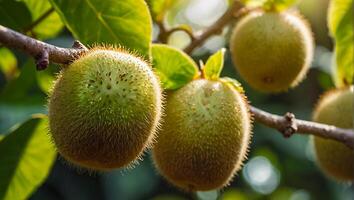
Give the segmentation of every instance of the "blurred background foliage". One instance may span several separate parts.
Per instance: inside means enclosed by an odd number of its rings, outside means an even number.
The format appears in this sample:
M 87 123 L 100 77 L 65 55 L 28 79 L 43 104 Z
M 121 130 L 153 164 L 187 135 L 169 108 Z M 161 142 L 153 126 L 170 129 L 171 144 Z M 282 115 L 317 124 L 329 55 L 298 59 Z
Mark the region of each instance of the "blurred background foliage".
M 199 192 L 192 194 L 186 193 L 177 189 L 166 182 L 155 170 L 149 154 L 145 155 L 143 161 L 133 169 L 118 170 L 106 173 L 88 173 L 69 166 L 63 159 L 58 156 L 47 179 L 31 196 L 31 200 L 53 199 L 80 200 L 100 199 L 113 200 L 121 199 L 134 200 L 144 199 L 161 200 L 173 200 L 196 199 L 211 200 L 215 199 L 228 200 L 264 199 L 275 200 L 318 200 L 330 199 L 341 200 L 352 199 L 354 195 L 350 185 L 336 182 L 325 177 L 315 164 L 312 149 L 308 136 L 295 135 L 290 139 L 285 139 L 275 130 L 263 126 L 256 123 L 253 131 L 254 135 L 247 160 L 243 168 L 234 179 L 230 186 L 221 191 Z M 233 67 L 230 59 L 229 52 L 226 52 L 225 65 L 222 76 L 234 77 L 242 83 L 251 104 L 273 113 L 282 114 L 288 111 L 294 113 L 298 118 L 310 120 L 312 108 L 322 92 L 335 86 L 331 78 L 333 59 L 333 43 L 327 27 L 327 17 L 328 0 L 302 0 L 295 5 L 310 23 L 316 40 L 316 48 L 314 60 L 306 79 L 297 87 L 286 93 L 274 95 L 263 94 L 253 90 L 240 78 Z M 54 79 L 54 74 L 58 73 L 60 67 L 53 65 L 44 71 L 36 72 L 33 59 L 19 52 L 0 47 L 0 133 L 4 134 L 26 120 L 34 113 L 47 113 L 46 103 L 49 90 Z M 69 31 L 65 29 L 57 13 L 52 11 L 49 2 L 41 0 L 39 4 L 32 0 L 17 1 L 11 0 L 0 0 L 0 24 L 61 47 L 70 47 L 74 40 Z M 156 21 L 163 20 L 167 27 L 173 27 L 182 24 L 186 24 L 195 32 L 205 29 L 218 19 L 226 10 L 229 5 L 229 0 L 167 0 L 165 4 L 161 5 L 169 8 L 166 12 L 165 18 L 160 15 L 152 15 Z M 196 61 L 201 60 L 205 61 L 213 53 L 223 47 L 228 46 L 230 25 L 224 28 L 221 35 L 213 36 L 203 45 L 194 52 L 193 57 Z M 168 41 L 169 45 L 179 48 L 185 47 L 191 40 L 184 31 L 177 31 L 171 35 Z M 49 17 L 32 30 L 29 26 L 48 11 Z M 159 30 L 158 26 L 154 23 L 152 39 L 156 41 Z M 150 8 L 157 11 L 165 8 L 157 7 Z

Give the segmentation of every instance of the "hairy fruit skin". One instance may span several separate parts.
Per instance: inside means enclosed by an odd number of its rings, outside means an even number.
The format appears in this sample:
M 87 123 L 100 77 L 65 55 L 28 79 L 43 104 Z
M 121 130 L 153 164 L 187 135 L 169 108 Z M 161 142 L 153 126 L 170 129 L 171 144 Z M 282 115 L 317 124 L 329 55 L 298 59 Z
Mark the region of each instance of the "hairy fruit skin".
M 161 90 L 157 79 L 147 63 L 130 54 L 116 50 L 93 49 L 75 61 L 61 72 L 55 84 L 49 100 L 49 109 L 50 131 L 55 144 L 61 155 L 70 162 L 89 169 L 100 170 L 108 170 L 126 166 L 137 159 L 152 141 L 161 114 Z
M 262 12 L 256 11 L 249 14 L 239 21 L 233 31 L 230 42 L 230 48 L 234 64 L 243 79 L 252 87 L 260 91 L 267 92 L 279 92 L 288 90 L 290 87 L 294 87 L 304 78 L 312 60 L 314 47 L 312 34 L 310 29 L 306 22 L 298 15 L 288 12 L 276 13 L 278 12 Z
M 341 181 L 354 181 L 354 152 L 344 144 L 337 141 L 314 136 L 312 139 L 314 143 L 314 148 L 319 166 L 323 169 L 326 174 L 335 179 Z M 354 91 L 352 86 L 347 88 L 334 90 L 327 93 L 321 98 L 314 112 L 313 117 L 314 121 L 331 125 L 343 128 L 353 129 L 354 111 L 353 103 L 354 99 Z
M 203 79 L 195 80 L 178 90 L 170 93 L 167 98 L 166 112 L 158 138 L 153 150 L 153 159 L 157 168 L 166 179 L 175 185 L 183 189 L 190 191 L 202 190 L 201 191 L 216 189 L 224 187 L 228 184 L 236 172 L 239 170 L 246 155 L 251 135 L 251 122 L 247 102 L 243 95 L 225 83 L 218 81 L 211 81 Z

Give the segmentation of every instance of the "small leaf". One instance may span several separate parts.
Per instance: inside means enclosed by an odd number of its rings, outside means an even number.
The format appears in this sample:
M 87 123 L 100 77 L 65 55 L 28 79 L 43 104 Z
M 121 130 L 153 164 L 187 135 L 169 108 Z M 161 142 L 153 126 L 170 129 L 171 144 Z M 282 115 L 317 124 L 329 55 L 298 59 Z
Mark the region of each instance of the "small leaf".
M 0 199 L 8 200 L 19 199 L 27 199 L 31 193 L 35 191 L 47 177 L 54 162 L 56 157 L 56 152 L 47 133 L 48 122 L 46 117 L 42 116 L 36 116 L 22 124 L 22 125 L 6 136 L 0 141 Z
M 152 47 L 153 66 L 162 83 L 164 89 L 174 90 L 181 87 L 195 78 L 198 74 L 198 68 L 195 62 L 186 54 L 180 50 L 166 45 L 158 44 L 154 44 Z
M 166 13 L 168 9 L 172 7 L 176 0 L 146 0 L 146 1 L 149 6 L 151 13 L 152 16 L 155 21 L 162 22 Z
M 332 0 L 328 12 L 328 24 L 331 34 L 335 41 L 335 57 L 336 63 L 334 66 L 334 81 L 337 87 L 340 87 L 353 84 L 354 80 L 354 46 L 353 39 L 354 41 L 353 26 L 353 6 L 354 0 Z
M 242 93 L 244 93 L 244 90 L 241 84 L 241 83 L 234 79 L 227 77 L 222 77 L 220 80 L 225 83 L 229 85 L 239 92 Z
M 226 50 L 227 49 L 223 48 L 221 49 L 211 56 L 210 56 L 205 65 L 202 69 L 203 71 L 204 78 L 211 80 L 218 80 L 219 77 L 224 65 L 224 55 Z
M 22 31 L 23 27 L 24 27 L 30 24 L 32 18 L 30 13 L 25 4 L 22 2 L 17 1 L 13 0 L 0 0 L 0 24 L 4 26 L 8 27 L 17 31 Z
M 144 0 L 107 0 L 103 1 L 99 0 L 50 0 L 53 6 L 62 19 L 68 29 L 72 32 L 75 37 L 85 44 L 91 45 L 105 43 L 121 46 L 137 53 L 147 59 L 149 59 L 150 49 L 152 34 L 152 26 L 151 17 L 149 13 L 148 7 Z
M 19 73 L 19 69 L 17 67 L 17 60 L 14 54 L 9 50 L 5 48 L 0 48 L 0 68 L 3 73 L 4 73 L 7 80 L 11 80 L 11 79 L 16 77 Z
M 40 18 L 47 14 L 43 20 L 34 27 L 33 32 L 36 37 L 42 39 L 46 39 L 51 38 L 55 36 L 61 31 L 64 26 L 59 16 L 55 11 L 51 10 L 52 8 L 51 4 L 46 0 L 21 0 L 25 2 L 28 8 L 32 15 L 32 23 L 36 21 Z

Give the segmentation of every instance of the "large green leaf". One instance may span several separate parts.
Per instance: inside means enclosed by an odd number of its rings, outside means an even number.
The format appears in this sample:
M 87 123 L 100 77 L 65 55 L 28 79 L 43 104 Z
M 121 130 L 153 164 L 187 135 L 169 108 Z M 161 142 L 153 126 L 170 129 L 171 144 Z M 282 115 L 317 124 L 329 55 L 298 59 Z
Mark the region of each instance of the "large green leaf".
M 221 49 L 211 56 L 210 56 L 202 70 L 203 70 L 203 74 L 206 79 L 213 80 L 218 80 L 221 72 L 223 68 L 224 64 L 224 55 L 226 50 L 227 49 L 223 48 Z
M 47 127 L 48 125 L 47 118 L 43 116 L 36 116 L 27 121 L 4 138 L 0 142 L 0 199 L 8 200 L 27 199 L 30 194 L 46 179 L 55 160 L 56 156 L 56 152 L 47 133 Z
M 332 0 L 329 8 L 328 19 L 328 24 L 331 34 L 335 40 L 335 49 L 336 63 L 335 67 L 334 80 L 337 87 L 340 87 L 344 85 L 349 85 L 353 83 L 354 79 L 354 50 L 353 19 L 353 6 L 354 0 Z
M 0 48 L 0 70 L 4 73 L 7 80 L 9 80 L 17 76 L 19 72 L 19 71 L 17 67 L 17 60 L 14 54 L 9 50 L 5 48 Z
M 194 61 L 186 54 L 180 50 L 166 45 L 158 44 L 154 44 L 152 47 L 153 66 L 162 83 L 164 89 L 168 89 L 172 90 L 177 89 L 189 82 L 198 75 L 198 68 Z
M 34 27 L 33 31 L 36 37 L 38 38 L 45 39 L 50 38 L 55 36 L 62 30 L 63 26 L 63 24 L 59 16 L 56 12 L 52 10 L 52 6 L 48 0 L 23 0 L 26 4 L 32 15 L 32 20 L 33 22 L 38 20 L 42 17 L 46 18 L 42 20 Z
M 152 30 L 152 23 L 147 4 L 144 0 L 90 0 L 51 0 L 52 4 L 61 17 L 68 29 L 72 32 L 74 36 L 82 42 L 89 45 L 105 43 L 122 46 L 143 56 L 147 59 L 149 58 Z
M 13 0 L 0 0 L 0 24 L 7 27 L 14 29 L 18 31 L 22 31 L 23 27 L 28 26 L 31 22 L 31 15 L 25 4 L 22 2 L 17 1 Z

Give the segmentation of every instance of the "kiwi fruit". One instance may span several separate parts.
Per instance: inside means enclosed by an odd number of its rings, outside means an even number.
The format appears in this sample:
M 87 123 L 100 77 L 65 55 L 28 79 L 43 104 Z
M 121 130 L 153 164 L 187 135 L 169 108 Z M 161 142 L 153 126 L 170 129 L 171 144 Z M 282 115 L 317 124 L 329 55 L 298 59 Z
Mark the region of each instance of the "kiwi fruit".
M 159 82 L 148 63 L 136 56 L 119 49 L 94 48 L 76 60 L 61 72 L 53 87 L 49 101 L 49 121 L 50 131 L 54 142 L 60 154 L 68 161 L 84 168 L 95 170 L 108 170 L 127 166 L 138 158 L 151 143 L 153 139 L 159 122 L 161 111 L 161 90 Z
M 165 114 L 158 137 L 153 149 L 153 159 L 156 167 L 161 174 L 170 182 L 181 189 L 189 191 L 203 191 L 221 188 L 225 186 L 229 183 L 236 172 L 240 169 L 247 152 L 251 135 L 251 121 L 247 102 L 245 96 L 227 83 L 219 80 L 196 79 L 179 89 L 171 92 L 167 96 L 167 101 L 165 109 Z
M 274 93 L 285 91 L 292 87 L 294 87 L 304 78 L 312 60 L 314 45 L 312 33 L 306 21 L 298 14 L 294 12 L 274 12 L 254 11 L 242 18 L 235 27 L 231 35 L 230 43 L 230 47 L 232 58 L 234 65 L 241 76 L 251 87 L 260 91 Z
M 341 182 L 352 181 L 354 180 L 354 151 L 352 150 L 344 144 L 334 140 L 313 136 L 312 138 L 314 146 L 314 150 L 318 164 L 323 171 L 330 177 Z M 354 99 L 354 87 L 345 87 L 347 88 L 333 90 L 326 93 L 321 97 L 313 113 L 313 120 L 317 122 L 333 125 L 342 128 L 353 129 L 354 111 L 353 105 Z

